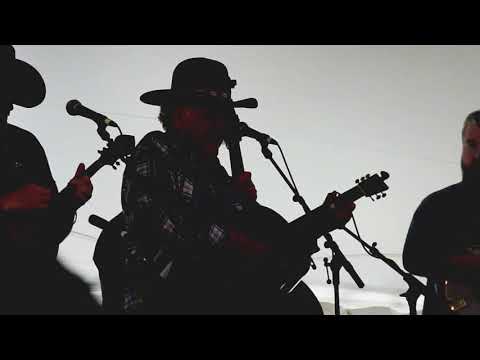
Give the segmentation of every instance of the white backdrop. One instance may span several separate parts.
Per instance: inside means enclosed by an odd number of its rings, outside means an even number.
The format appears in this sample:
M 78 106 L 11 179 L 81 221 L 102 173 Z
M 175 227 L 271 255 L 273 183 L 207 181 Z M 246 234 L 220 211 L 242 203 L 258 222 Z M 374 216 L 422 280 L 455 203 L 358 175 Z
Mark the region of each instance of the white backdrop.
M 231 77 L 239 82 L 233 93 L 234 98 L 256 97 L 260 103 L 258 109 L 241 109 L 237 111 L 242 121 L 275 137 L 281 144 L 300 191 L 311 208 L 319 205 L 330 190 L 342 192 L 353 186 L 356 178 L 383 170 L 390 172 L 390 189 L 386 198 L 374 203 L 367 199 L 358 200 L 355 215 L 361 235 L 370 243 L 377 242 L 380 250 L 401 264 L 401 252 L 412 214 L 420 201 L 428 194 L 460 179 L 461 126 L 466 114 L 479 108 L 475 75 L 480 71 L 480 48 L 476 46 L 182 46 L 136 45 L 126 46 L 16 45 L 17 57 L 33 64 L 45 77 L 48 97 L 35 109 L 14 108 L 9 121 L 33 132 L 44 145 L 58 187 L 63 187 L 73 175 L 80 160 L 88 165 L 96 159 L 97 151 L 103 144 L 96 134 L 94 124 L 86 119 L 68 116 L 64 105 L 71 99 L 78 99 L 85 105 L 114 119 L 125 133 L 135 135 L 137 142 L 149 131 L 158 129 L 157 108 L 140 103 L 139 97 L 144 91 L 170 87 L 171 74 L 177 63 L 187 58 L 200 56 L 214 58 L 226 64 Z M 332 234 L 367 286 L 359 291 L 344 270 L 341 274 L 341 304 L 347 309 L 372 308 L 356 311 L 373 313 L 408 312 L 405 300 L 397 296 L 407 288 L 399 276 L 378 260 L 366 256 L 359 244 L 345 233 L 337 231 Z M 93 289 L 98 295 L 98 274 L 91 258 L 99 231 L 88 223 L 88 216 L 94 213 L 109 219 L 120 211 L 120 189 L 123 165 L 118 171 L 105 167 L 93 178 L 94 196 L 79 212 L 73 233 L 61 246 L 60 254 L 62 261 L 94 285 Z M 291 201 L 292 194 L 270 163 L 262 157 L 258 144 L 248 138 L 241 143 L 245 165 L 251 171 L 258 190 L 259 202 L 274 209 L 290 221 L 303 214 L 301 207 Z M 315 257 L 319 270 L 310 272 L 305 279 L 322 302 L 333 302 L 333 288 L 325 284 L 326 278 L 322 258 L 331 254 L 323 248 Z M 220 154 L 223 165 L 229 169 L 227 152 L 224 148 Z M 280 154 L 274 150 L 276 161 L 281 162 Z

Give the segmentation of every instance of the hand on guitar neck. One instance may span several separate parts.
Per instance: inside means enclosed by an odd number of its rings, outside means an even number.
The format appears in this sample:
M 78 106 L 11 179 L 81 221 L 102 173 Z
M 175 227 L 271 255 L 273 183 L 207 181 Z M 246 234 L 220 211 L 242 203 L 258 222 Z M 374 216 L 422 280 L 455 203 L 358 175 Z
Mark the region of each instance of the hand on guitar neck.
M 339 198 L 340 194 L 336 190 L 328 194 L 327 195 L 322 205 L 323 206 L 327 206 L 333 212 L 335 225 L 339 228 L 343 227 L 352 217 L 355 207 L 355 203 L 352 201 L 347 201 Z
M 76 172 L 74 176 L 70 181 L 68 185 L 72 190 L 71 191 L 73 203 L 76 209 L 80 208 L 84 204 L 91 198 L 93 190 L 93 186 L 91 182 L 89 177 L 85 174 L 85 166 L 82 162 L 77 168 Z
M 7 194 L 0 198 L 0 208 L 2 212 L 15 213 L 27 212 L 33 210 L 44 209 L 48 208 L 52 199 L 52 190 L 36 184 L 27 184 L 15 191 Z M 78 167 L 74 176 L 70 181 L 68 187 L 72 190 L 70 190 L 72 205 L 76 210 L 83 205 L 91 197 L 93 189 L 89 176 L 82 175 L 85 171 L 85 166 L 82 162 Z

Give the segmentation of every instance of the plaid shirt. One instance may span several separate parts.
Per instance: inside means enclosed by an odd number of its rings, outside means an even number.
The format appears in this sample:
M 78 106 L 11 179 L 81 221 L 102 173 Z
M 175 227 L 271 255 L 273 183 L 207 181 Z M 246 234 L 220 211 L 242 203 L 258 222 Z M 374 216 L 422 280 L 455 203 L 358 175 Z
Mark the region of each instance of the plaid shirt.
M 156 131 L 146 135 L 138 145 L 125 171 L 122 186 L 122 207 L 124 211 L 127 235 L 124 256 L 124 268 L 126 279 L 124 290 L 124 311 L 131 312 L 141 309 L 144 302 L 145 293 L 159 277 L 169 280 L 171 273 L 176 271 L 177 263 L 195 265 L 195 270 L 191 269 L 186 271 L 200 272 L 212 262 L 212 258 L 222 255 L 222 246 L 228 235 L 227 226 L 229 216 L 242 211 L 245 205 L 240 198 L 231 191 L 231 178 L 216 158 L 210 163 L 200 163 L 196 154 L 164 132 Z

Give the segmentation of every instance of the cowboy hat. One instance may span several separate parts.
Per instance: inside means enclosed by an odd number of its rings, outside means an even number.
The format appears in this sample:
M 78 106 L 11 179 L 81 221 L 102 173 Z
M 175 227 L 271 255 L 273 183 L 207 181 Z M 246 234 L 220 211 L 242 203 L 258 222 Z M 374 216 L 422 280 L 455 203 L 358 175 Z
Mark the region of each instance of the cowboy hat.
M 180 101 L 193 101 L 228 103 L 232 103 L 231 98 L 231 90 L 236 84 L 236 80 L 232 80 L 229 76 L 226 66 L 218 61 L 206 58 L 197 57 L 184 60 L 178 64 L 174 70 L 170 89 L 156 90 L 150 91 L 141 95 L 140 100 L 147 104 L 160 106 Z M 233 106 L 236 107 L 234 101 Z
M 10 97 L 13 104 L 24 107 L 29 108 L 37 106 L 44 100 L 46 93 L 46 89 L 44 81 L 39 72 L 31 65 L 15 57 L 15 49 L 10 45 L 0 45 L 0 72 L 4 87 L 2 96 L 6 95 Z

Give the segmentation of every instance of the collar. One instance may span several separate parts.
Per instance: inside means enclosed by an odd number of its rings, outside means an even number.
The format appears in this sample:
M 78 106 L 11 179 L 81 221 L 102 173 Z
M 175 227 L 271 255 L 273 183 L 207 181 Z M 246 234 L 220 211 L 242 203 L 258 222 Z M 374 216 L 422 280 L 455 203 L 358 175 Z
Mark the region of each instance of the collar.
M 166 132 L 168 142 L 172 150 L 178 158 L 189 163 L 193 168 L 200 168 L 209 171 L 216 168 L 220 167 L 221 165 L 218 157 L 207 159 L 200 156 L 199 152 L 192 143 L 185 138 L 176 133 L 170 132 Z

